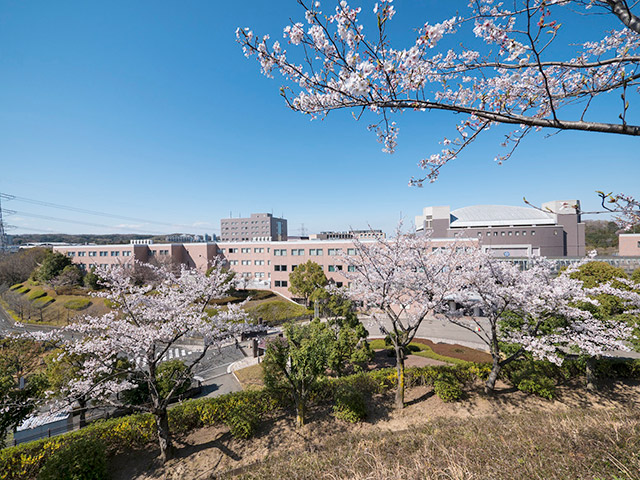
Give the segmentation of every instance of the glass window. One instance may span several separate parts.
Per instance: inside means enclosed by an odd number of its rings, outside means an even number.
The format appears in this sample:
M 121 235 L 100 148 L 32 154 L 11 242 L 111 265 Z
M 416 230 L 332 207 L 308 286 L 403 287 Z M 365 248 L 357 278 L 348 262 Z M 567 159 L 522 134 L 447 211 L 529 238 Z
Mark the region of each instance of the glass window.
M 356 253 L 356 249 L 354 248 L 348 248 L 347 250 L 347 254 L 350 255 L 355 255 Z

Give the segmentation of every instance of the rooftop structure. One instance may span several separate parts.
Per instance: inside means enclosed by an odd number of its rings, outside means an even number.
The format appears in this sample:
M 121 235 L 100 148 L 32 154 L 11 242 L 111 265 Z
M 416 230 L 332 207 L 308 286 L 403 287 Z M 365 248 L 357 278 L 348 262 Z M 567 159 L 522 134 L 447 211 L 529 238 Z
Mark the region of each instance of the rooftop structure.
M 233 241 L 287 241 L 287 219 L 274 217 L 269 213 L 252 213 L 250 217 L 242 218 L 233 218 L 221 219 L 221 235 L 220 239 L 222 242 Z
M 352 230 L 340 232 L 326 231 L 328 232 L 321 232 L 318 234 L 313 234 L 309 235 L 309 239 L 326 240 L 349 239 L 353 239 L 355 238 L 361 240 L 367 239 L 386 238 L 386 234 L 381 230 L 367 229 L 369 230 Z
M 500 256 L 528 257 L 534 254 L 553 257 L 572 256 L 581 256 L 585 254 L 585 239 L 584 226 L 579 215 L 580 203 L 576 200 L 554 201 L 543 204 L 541 209 L 521 206 L 487 205 L 468 206 L 453 210 L 448 206 L 435 206 L 423 208 L 423 214 L 415 217 L 416 232 L 430 232 L 435 238 L 477 238 L 483 247 Z

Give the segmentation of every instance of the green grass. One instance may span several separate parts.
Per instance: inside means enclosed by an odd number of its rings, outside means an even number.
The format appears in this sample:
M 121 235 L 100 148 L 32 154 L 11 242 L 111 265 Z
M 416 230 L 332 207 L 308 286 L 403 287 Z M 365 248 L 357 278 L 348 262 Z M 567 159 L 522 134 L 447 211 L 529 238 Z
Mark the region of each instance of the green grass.
M 82 310 L 88 308 L 91 304 L 91 300 L 83 298 L 79 298 L 73 299 L 64 302 L 64 308 L 77 311 Z
M 294 319 L 311 314 L 305 307 L 283 300 L 270 300 L 253 306 L 246 309 L 247 313 L 256 320 L 261 317 L 264 322 L 270 325 L 277 325 L 285 322 Z
M 23 284 L 21 283 L 17 283 L 19 284 L 15 284 L 10 287 L 10 290 L 16 290 L 23 287 Z
M 42 290 L 38 289 L 39 290 L 34 290 L 30 292 L 27 296 L 28 299 L 32 301 L 45 296 L 46 294 L 46 292 Z
M 30 288 L 26 286 L 22 286 L 22 287 L 15 290 L 16 292 L 20 294 L 24 294 L 28 293 L 31 289 Z
M 429 346 L 422 344 L 413 342 L 409 344 L 409 349 L 412 355 L 414 355 L 454 364 L 461 364 L 468 363 L 463 360 L 438 354 L 433 351 Z M 384 339 L 375 339 L 369 341 L 372 349 L 377 350 L 383 349 L 391 351 L 394 347 L 386 345 Z
M 46 307 L 52 303 L 55 302 L 55 299 L 47 295 L 40 297 L 33 301 L 33 305 L 38 308 L 42 308 Z

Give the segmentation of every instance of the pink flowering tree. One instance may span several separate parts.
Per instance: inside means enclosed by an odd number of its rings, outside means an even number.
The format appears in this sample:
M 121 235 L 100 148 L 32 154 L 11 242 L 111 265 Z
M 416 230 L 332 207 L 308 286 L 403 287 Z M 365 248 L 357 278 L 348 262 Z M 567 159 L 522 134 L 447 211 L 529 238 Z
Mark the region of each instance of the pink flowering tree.
M 510 3 L 491 0 L 470 0 L 466 9 L 448 18 L 426 19 L 416 22 L 414 39 L 409 43 L 395 44 L 387 33 L 396 11 L 392 0 L 365 3 L 365 9 L 342 0 L 324 10 L 318 0 L 297 0 L 304 13 L 304 20 L 293 20 L 284 28 L 282 37 L 271 40 L 269 35 L 258 35 L 249 28 L 239 28 L 236 33 L 246 56 L 256 58 L 266 76 L 271 77 L 278 71 L 284 82 L 281 93 L 290 108 L 313 117 L 326 115 L 333 110 L 351 110 L 356 118 L 370 118 L 370 129 L 376 132 L 385 152 L 394 153 L 399 131 L 393 116 L 405 110 L 422 112 L 443 111 L 458 114 L 450 136 L 442 139 L 440 148 L 419 161 L 426 173 L 410 180 L 410 184 L 419 186 L 436 179 L 441 168 L 492 127 L 502 124 L 510 127 L 495 161 L 501 163 L 509 158 L 523 139 L 533 132 L 543 129 L 553 132 L 568 130 L 635 136 L 640 135 L 640 127 L 628 113 L 632 101 L 639 97 L 640 23 L 637 3 L 626 0 L 516 0 Z M 585 24 L 585 14 L 599 14 L 601 27 L 580 32 L 588 41 L 577 41 L 574 28 Z M 624 194 L 615 198 L 627 205 Z
M 581 302 L 594 303 L 589 289 L 583 289 L 582 282 L 571 277 L 572 268 L 557 274 L 552 263 L 541 258 L 534 258 L 530 268 L 523 271 L 514 263 L 497 259 L 478 250 L 463 273 L 465 287 L 453 296 L 460 308 L 446 313 L 450 321 L 475 333 L 488 347 L 493 359 L 492 369 L 485 388 L 488 392 L 494 390 L 496 381 L 503 367 L 527 351 L 535 357 L 560 364 L 568 353 L 576 353 L 595 356 L 608 351 L 628 349 L 624 341 L 630 336 L 630 330 L 624 323 L 594 317 L 589 311 L 577 307 Z M 507 356 L 503 351 L 502 344 L 516 344 L 516 350 Z
M 395 239 L 379 239 L 374 242 L 363 242 L 355 240 L 355 255 L 342 255 L 345 266 L 343 274 L 351 285 L 341 292 L 352 300 L 361 302 L 371 311 L 373 319 L 383 333 L 388 336 L 395 350 L 398 383 L 394 405 L 400 410 L 404 405 L 404 374 L 405 350 L 413 339 L 427 315 L 440 313 L 447 304 L 446 299 L 461 288 L 462 271 L 467 263 L 467 252 L 465 247 L 459 245 L 443 248 L 434 245 L 428 236 L 405 235 L 399 233 Z
M 131 270 L 122 265 L 96 268 L 96 272 L 106 290 L 96 294 L 110 301 L 114 309 L 100 317 L 86 316 L 54 333 L 62 344 L 65 354 L 81 361 L 74 373 L 74 381 L 63 387 L 63 394 L 70 400 L 92 398 L 96 402 L 117 406 L 125 405 L 141 411 L 149 412 L 154 415 L 162 460 L 166 461 L 172 454 L 172 443 L 168 420 L 167 408 L 173 396 L 192 375 L 194 369 L 210 350 L 232 339 L 246 328 L 246 317 L 240 305 L 231 305 L 210 315 L 204 311 L 210 300 L 224 297 L 232 285 L 220 261 L 216 261 L 206 275 L 195 270 L 182 269 L 176 273 L 165 267 L 144 266 L 154 271 L 154 285 L 137 285 L 132 278 Z M 182 369 L 172 369 L 171 388 L 160 388 L 159 367 L 170 350 L 179 346 L 185 339 L 203 340 L 203 349 Z M 125 392 L 141 385 L 130 380 L 134 377 L 141 380 L 149 394 L 149 400 L 140 405 L 127 404 Z

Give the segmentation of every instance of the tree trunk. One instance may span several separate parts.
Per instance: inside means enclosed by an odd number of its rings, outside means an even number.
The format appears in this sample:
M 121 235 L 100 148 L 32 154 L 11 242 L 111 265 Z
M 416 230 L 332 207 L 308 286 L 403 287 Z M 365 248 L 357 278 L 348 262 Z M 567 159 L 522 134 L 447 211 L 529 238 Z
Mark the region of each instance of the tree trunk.
M 404 409 L 404 397 L 405 379 L 404 372 L 405 374 L 404 357 L 404 353 L 401 346 L 395 346 L 396 358 L 397 380 L 397 386 L 395 398 L 395 408 L 399 410 Z
M 585 372 L 586 374 L 586 386 L 587 390 L 592 391 L 596 391 L 595 378 L 595 365 L 594 358 L 591 357 L 586 360 Z
M 297 399 L 296 402 L 296 428 L 300 428 L 304 426 L 305 418 L 305 407 L 304 403 L 301 399 Z
M 86 407 L 87 403 L 85 399 L 79 399 L 78 402 L 80 408 L 79 417 L 79 427 L 82 428 L 86 426 Z
M 497 380 L 501 370 L 502 366 L 500 362 L 499 356 L 494 355 L 492 369 L 486 382 L 485 387 L 485 393 L 489 394 L 494 392 L 495 388 L 495 384 Z
M 173 451 L 168 422 L 168 416 L 166 408 L 156 410 L 155 415 L 162 462 L 165 463 L 172 458 Z

